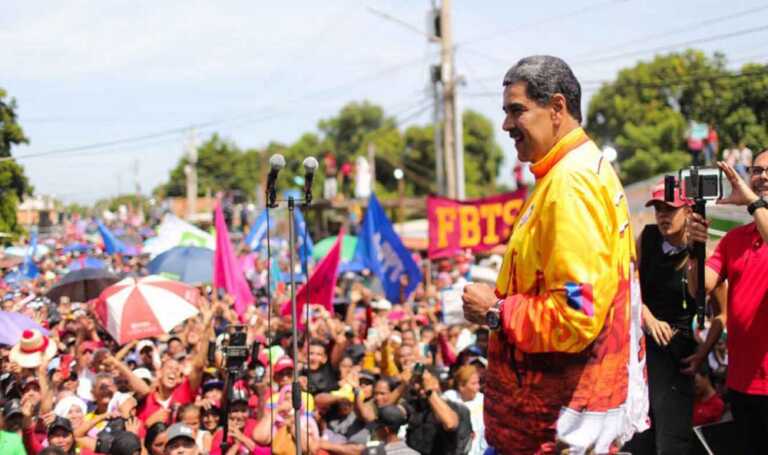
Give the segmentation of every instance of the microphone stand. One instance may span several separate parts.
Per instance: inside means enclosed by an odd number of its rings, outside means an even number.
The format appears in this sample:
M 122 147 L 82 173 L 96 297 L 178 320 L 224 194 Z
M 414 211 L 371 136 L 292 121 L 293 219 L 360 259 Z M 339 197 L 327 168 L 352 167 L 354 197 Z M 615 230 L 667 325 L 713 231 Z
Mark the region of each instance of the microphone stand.
M 288 198 L 289 221 L 288 225 L 289 229 L 289 268 L 290 266 L 289 278 L 291 285 L 290 289 L 292 324 L 292 350 L 294 361 L 292 384 L 292 405 L 294 410 L 296 454 L 302 455 L 301 438 L 300 440 L 301 430 L 301 391 L 298 379 L 298 322 L 297 318 L 296 285 L 294 273 L 294 250 L 295 246 L 294 231 L 294 222 L 295 202 L 293 197 Z

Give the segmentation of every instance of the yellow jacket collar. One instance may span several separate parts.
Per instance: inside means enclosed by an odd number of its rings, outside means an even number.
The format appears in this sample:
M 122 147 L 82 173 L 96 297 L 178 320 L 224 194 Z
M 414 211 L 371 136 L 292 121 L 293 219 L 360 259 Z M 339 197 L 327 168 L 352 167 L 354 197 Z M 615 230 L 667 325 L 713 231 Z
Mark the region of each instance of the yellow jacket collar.
M 589 140 L 589 138 L 583 128 L 579 127 L 571 131 L 559 140 L 546 154 L 543 158 L 531 165 L 531 171 L 537 179 L 546 175 L 552 167 L 564 157 L 567 153 L 583 144 Z

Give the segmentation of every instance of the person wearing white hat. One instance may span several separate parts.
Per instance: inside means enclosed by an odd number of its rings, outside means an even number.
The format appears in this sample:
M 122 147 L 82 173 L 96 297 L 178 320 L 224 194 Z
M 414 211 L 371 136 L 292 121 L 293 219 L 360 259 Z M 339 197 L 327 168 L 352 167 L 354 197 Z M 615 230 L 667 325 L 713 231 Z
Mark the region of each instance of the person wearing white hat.
M 21 340 L 12 349 L 10 353 L 9 359 L 23 368 L 32 369 L 37 368 L 46 361 L 50 361 L 55 355 L 57 351 L 56 344 L 38 330 L 34 329 L 23 330 Z

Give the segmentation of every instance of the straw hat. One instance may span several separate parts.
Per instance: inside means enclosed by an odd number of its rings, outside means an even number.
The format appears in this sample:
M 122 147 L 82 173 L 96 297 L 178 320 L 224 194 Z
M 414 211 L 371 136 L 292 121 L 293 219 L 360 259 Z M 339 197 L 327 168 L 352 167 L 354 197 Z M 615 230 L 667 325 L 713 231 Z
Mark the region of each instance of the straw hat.
M 52 342 L 38 330 L 34 329 L 23 330 L 21 341 L 11 349 L 9 359 L 24 368 L 35 368 L 39 366 L 43 363 L 43 358 L 50 359 L 54 357 L 57 351 L 56 344 Z

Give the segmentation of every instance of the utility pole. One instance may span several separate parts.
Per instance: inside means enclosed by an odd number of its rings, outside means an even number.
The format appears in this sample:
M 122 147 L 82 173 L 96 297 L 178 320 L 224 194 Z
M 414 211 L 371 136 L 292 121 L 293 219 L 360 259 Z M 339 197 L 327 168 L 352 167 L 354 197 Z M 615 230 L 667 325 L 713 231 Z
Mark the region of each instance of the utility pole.
M 457 87 L 462 86 L 465 82 L 462 76 L 454 78 L 454 105 L 455 113 L 453 127 L 454 127 L 455 147 L 456 181 L 456 198 L 462 200 L 466 198 L 465 189 L 464 156 L 463 129 L 463 123 L 460 99 Z
M 445 195 L 445 173 L 443 161 L 442 133 L 441 122 L 441 97 L 439 84 L 441 80 L 441 70 L 440 65 L 433 65 L 431 68 L 431 80 L 434 100 L 433 103 L 433 125 L 434 129 L 433 136 L 435 159 L 435 169 L 437 185 L 436 193 L 439 195 Z
M 135 158 L 134 163 L 134 182 L 135 186 L 136 214 L 143 220 L 143 205 L 141 202 L 141 188 L 139 178 L 139 160 Z
M 189 221 L 193 221 L 197 212 L 197 194 L 198 190 L 197 179 L 197 172 L 196 168 L 197 160 L 197 152 L 195 134 L 194 128 L 192 129 L 186 145 L 188 162 L 184 169 L 186 177 L 186 200 L 187 210 L 186 216 Z
M 446 196 L 450 198 L 458 198 L 455 152 L 456 143 L 455 128 L 455 87 L 453 61 L 453 47 L 451 13 L 451 0 L 442 0 L 440 11 L 441 64 L 441 76 L 443 91 L 442 95 L 443 101 L 443 137 L 444 159 L 446 182 Z

